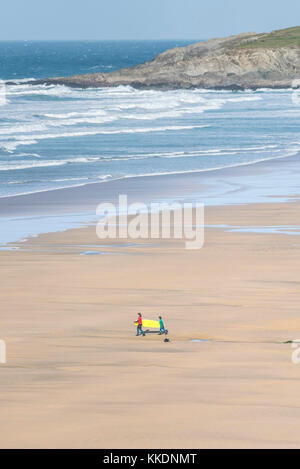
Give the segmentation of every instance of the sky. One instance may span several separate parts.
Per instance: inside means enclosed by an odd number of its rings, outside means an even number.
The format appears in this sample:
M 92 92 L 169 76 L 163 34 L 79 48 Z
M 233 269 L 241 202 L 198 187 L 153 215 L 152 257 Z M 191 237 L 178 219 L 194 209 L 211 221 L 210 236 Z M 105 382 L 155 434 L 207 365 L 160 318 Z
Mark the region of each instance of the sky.
M 115 39 L 206 39 L 251 31 L 264 32 L 300 24 L 300 0 L 252 0 L 248 1 L 236 0 L 54 0 L 15 0 L 2 2 L 0 13 L 0 40 L 61 40 L 88 39 L 92 40 Z

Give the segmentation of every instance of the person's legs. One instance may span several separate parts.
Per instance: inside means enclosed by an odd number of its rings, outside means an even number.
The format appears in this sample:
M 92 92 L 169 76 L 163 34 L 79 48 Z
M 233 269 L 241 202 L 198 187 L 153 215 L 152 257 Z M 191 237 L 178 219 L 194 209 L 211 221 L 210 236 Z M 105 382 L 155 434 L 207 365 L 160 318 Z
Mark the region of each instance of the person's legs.
M 137 327 L 137 334 L 136 334 L 137 336 L 141 335 L 145 336 L 145 333 L 142 329 L 142 325 L 139 324 Z

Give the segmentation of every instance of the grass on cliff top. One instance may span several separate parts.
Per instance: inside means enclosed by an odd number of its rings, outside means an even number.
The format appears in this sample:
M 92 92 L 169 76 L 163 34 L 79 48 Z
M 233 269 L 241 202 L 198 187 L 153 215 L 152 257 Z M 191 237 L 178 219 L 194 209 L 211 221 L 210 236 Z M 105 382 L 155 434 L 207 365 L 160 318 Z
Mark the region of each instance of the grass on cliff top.
M 300 48 L 300 26 L 289 28 L 279 30 L 266 34 L 259 34 L 256 40 L 247 40 L 243 42 L 238 45 L 239 48 L 270 48 L 291 47 L 295 46 Z

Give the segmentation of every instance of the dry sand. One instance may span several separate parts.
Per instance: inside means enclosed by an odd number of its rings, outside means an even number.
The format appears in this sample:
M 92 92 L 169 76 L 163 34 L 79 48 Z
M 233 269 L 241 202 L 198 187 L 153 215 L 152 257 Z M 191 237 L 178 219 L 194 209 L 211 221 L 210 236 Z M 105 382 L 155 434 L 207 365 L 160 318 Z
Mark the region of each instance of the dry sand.
M 139 241 L 137 246 L 112 246 L 92 248 L 86 246 L 106 243 L 96 238 L 94 226 L 51 235 L 43 235 L 22 245 L 22 251 L 0 251 L 1 337 L 7 344 L 7 364 L 0 366 L 1 393 L 0 448 L 299 448 L 300 412 L 300 366 L 291 362 L 292 347 L 284 341 L 300 338 L 299 296 L 300 292 L 299 265 L 300 235 L 233 233 L 220 229 L 206 229 L 204 247 L 197 251 L 186 251 L 181 241 Z M 300 206 L 298 202 L 265 204 L 238 207 L 216 207 L 206 209 L 206 224 L 263 225 L 295 225 Z M 161 312 L 170 332 L 170 342 L 166 343 L 157 335 L 136 338 L 133 322 L 140 311 L 147 317 L 154 318 Z M 107 254 L 84 256 L 79 253 L 98 250 Z M 198 338 L 209 342 L 190 342 Z

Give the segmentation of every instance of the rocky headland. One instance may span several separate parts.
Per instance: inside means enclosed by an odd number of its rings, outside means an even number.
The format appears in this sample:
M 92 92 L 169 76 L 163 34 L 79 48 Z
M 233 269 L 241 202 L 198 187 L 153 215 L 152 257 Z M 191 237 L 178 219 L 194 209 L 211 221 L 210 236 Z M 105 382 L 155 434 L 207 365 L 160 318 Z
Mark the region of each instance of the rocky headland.
M 136 88 L 151 89 L 173 89 L 180 88 L 187 89 L 194 88 L 239 90 L 265 88 L 290 88 L 295 80 L 300 79 L 300 26 L 261 34 L 254 33 L 246 33 L 224 38 L 218 38 L 196 43 L 185 47 L 175 48 L 160 54 L 151 61 L 140 65 L 108 73 L 100 73 L 63 77 L 49 78 L 34 81 L 33 84 L 60 84 L 75 87 L 87 88 L 92 87 L 113 87 L 121 85 L 129 85 Z

